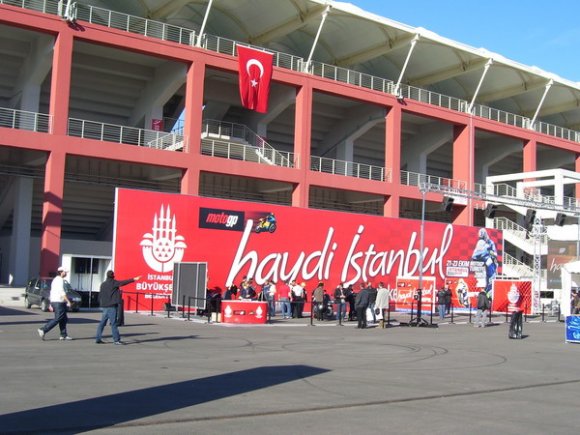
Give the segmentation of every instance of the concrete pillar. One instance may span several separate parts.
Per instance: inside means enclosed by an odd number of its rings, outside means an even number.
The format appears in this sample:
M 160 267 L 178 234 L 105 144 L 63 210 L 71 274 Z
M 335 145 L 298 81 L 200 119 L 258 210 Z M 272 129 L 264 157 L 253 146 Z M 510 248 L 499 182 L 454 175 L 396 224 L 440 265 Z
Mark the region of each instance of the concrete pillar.
M 474 130 L 471 126 L 465 125 L 466 126 L 459 125 L 454 127 L 453 156 L 453 179 L 466 182 L 466 188 L 470 191 L 473 187 L 473 180 L 474 176 L 473 172 L 474 164 L 474 145 L 475 139 Z M 463 225 L 473 225 L 473 207 L 469 200 L 466 206 L 455 206 L 455 213 L 453 223 Z
M 29 266 L 30 252 L 31 224 L 32 203 L 33 191 L 33 178 L 18 177 L 15 181 L 13 187 L 15 191 L 13 206 L 13 224 L 8 262 L 9 278 L 9 285 L 24 286 L 30 276 Z
M 296 164 L 300 172 L 300 181 L 294 188 L 292 195 L 292 206 L 297 207 L 307 208 L 309 204 L 309 192 L 308 175 L 311 165 L 311 143 L 312 111 L 313 93 L 311 85 L 307 83 L 298 89 L 296 97 L 295 132 L 295 139 L 294 152 Z
M 65 152 L 52 151 L 49 155 L 46 164 L 44 186 L 44 199 L 42 213 L 42 228 L 41 243 L 40 266 L 40 272 L 42 276 L 48 276 L 50 272 L 54 272 L 58 268 L 60 260 L 61 230 L 64 190 L 64 180 L 66 156 Z
M 185 151 L 184 156 L 188 163 L 188 167 L 184 172 L 181 182 L 181 193 L 186 194 L 198 195 L 200 184 L 200 172 L 198 160 L 201 153 L 201 131 L 202 127 L 204 84 L 206 65 L 201 61 L 196 61 L 188 68 L 186 79 L 185 111 L 184 126 L 184 140 L 188 142 L 184 146 Z
M 399 104 L 390 108 L 387 113 L 385 119 L 385 170 L 391 175 L 385 177 L 385 184 L 389 184 L 400 185 L 401 155 L 402 110 Z M 386 199 L 384 206 L 384 216 L 389 217 L 399 217 L 400 209 L 400 196 L 393 194 Z M 399 189 L 390 189 L 395 192 Z
M 52 117 L 52 130 L 53 134 L 62 135 L 66 135 L 68 131 L 68 120 L 70 93 L 70 87 L 73 49 L 73 38 L 71 32 L 65 32 L 58 35 L 55 41 L 54 48 L 50 97 L 50 114 Z

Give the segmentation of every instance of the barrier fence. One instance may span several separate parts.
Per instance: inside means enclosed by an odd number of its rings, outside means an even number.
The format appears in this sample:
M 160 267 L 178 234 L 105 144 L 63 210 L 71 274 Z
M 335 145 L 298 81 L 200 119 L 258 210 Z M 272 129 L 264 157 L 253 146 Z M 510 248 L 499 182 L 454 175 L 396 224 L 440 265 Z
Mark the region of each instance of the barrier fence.
M 419 309 L 419 301 L 413 299 L 408 308 L 398 308 L 395 301 L 391 300 L 388 308 L 378 309 L 370 306 L 367 310 L 367 322 L 371 325 L 377 325 L 381 328 L 399 326 L 436 326 L 440 324 L 473 324 L 477 308 L 473 306 L 461 308 L 456 307 L 459 301 L 455 299 L 446 311 L 443 319 L 439 317 L 438 307 L 434 300 L 421 304 Z M 337 316 L 338 310 L 338 304 L 334 302 L 320 302 L 312 300 L 300 301 L 290 301 L 291 312 L 290 319 L 286 319 L 283 315 L 283 301 L 275 300 L 273 304 L 273 310 L 269 309 L 267 315 L 267 323 L 277 323 L 285 320 L 304 318 L 312 325 L 323 323 L 334 322 L 341 325 L 350 322 L 358 322 L 356 309 L 347 302 L 341 316 Z M 188 296 L 182 296 L 181 305 L 173 306 L 170 296 L 162 296 L 166 300 L 163 311 L 168 319 L 172 317 L 171 313 L 177 313 L 181 318 L 185 318 L 189 321 L 194 316 L 198 318 L 207 318 L 208 323 L 222 323 L 221 314 L 222 298 L 199 298 Z M 124 311 L 138 313 L 148 312 L 152 316 L 159 312 L 154 309 L 155 300 L 159 300 L 158 294 L 139 292 L 123 292 L 124 298 Z M 527 302 L 522 308 L 524 322 L 538 322 L 563 321 L 560 306 L 542 305 L 540 312 L 531 315 Z M 487 324 L 510 323 L 511 310 L 506 307 L 505 311 L 487 310 Z M 197 308 L 195 302 L 204 301 L 205 308 Z

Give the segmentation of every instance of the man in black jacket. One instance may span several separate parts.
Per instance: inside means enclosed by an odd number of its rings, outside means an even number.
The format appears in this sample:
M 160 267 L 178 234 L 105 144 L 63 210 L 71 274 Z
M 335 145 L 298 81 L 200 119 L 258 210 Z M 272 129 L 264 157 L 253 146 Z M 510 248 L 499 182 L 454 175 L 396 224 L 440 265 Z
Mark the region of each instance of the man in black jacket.
M 367 287 L 363 287 L 360 292 L 356 295 L 355 304 L 356 311 L 357 315 L 358 323 L 357 329 L 358 328 L 362 329 L 367 328 L 367 324 L 366 311 L 369 305 L 370 297 L 369 290 Z
M 141 276 L 121 281 L 115 280 L 114 272 L 111 270 L 106 273 L 107 278 L 100 286 L 99 302 L 102 309 L 102 318 L 97 328 L 96 339 L 96 344 L 103 344 L 102 337 L 103 330 L 108 321 L 110 322 L 113 336 L 114 344 L 118 345 L 122 345 L 121 339 L 117 325 L 117 311 L 122 299 L 121 298 L 121 294 L 120 287 L 139 280 Z

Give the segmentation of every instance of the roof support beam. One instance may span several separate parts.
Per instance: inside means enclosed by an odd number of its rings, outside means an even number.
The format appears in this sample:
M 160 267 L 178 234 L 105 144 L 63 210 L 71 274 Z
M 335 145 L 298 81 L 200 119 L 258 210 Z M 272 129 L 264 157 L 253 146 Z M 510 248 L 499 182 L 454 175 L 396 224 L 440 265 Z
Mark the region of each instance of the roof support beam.
M 568 111 L 580 108 L 580 100 L 574 99 L 573 101 L 561 104 L 545 107 L 541 110 L 538 116 L 546 116 L 556 114 L 561 114 Z M 574 126 L 570 126 L 567 128 L 576 129 L 580 129 L 580 124 Z M 530 117 L 534 115 L 531 112 L 529 113 L 524 112 L 524 116 Z
M 411 44 L 405 61 L 396 84 L 394 88 L 394 94 L 398 96 L 399 92 L 400 85 L 405 73 L 412 54 L 417 43 L 420 38 L 420 34 L 416 34 L 411 41 Z
M 252 45 L 264 46 L 269 42 L 291 33 L 306 26 L 309 22 L 318 17 L 326 10 L 326 5 L 314 8 L 305 15 L 301 14 L 275 28 L 251 38 L 249 41 Z
M 536 110 L 533 117 L 530 122 L 529 128 L 532 129 L 534 128 L 534 125 L 538 115 L 544 102 L 548 92 L 552 86 L 553 84 L 553 80 L 551 79 L 546 83 L 544 92 Z
M 415 34 L 411 34 L 392 43 L 390 41 L 382 42 L 370 49 L 357 52 L 341 59 L 337 59 L 336 64 L 337 66 L 346 67 L 363 63 L 389 53 L 390 52 L 401 48 L 408 45 L 416 36 Z
M 484 80 L 489 69 L 493 63 L 493 59 L 490 58 L 486 63 L 482 74 L 474 94 L 470 103 L 467 109 L 468 113 L 472 113 L 473 106 L 477 97 Z
M 322 14 L 322 18 L 310 52 L 304 67 L 304 71 L 308 71 L 310 69 L 310 65 L 314 51 L 316 47 L 324 24 L 331 8 L 330 4 L 328 5 L 327 5 Z
M 462 63 L 432 74 L 428 74 L 414 79 L 410 81 L 410 84 L 417 87 L 425 87 L 435 83 L 437 83 L 465 74 L 484 68 L 490 59 L 484 58 L 467 63 L 462 62 Z
M 547 81 L 544 80 L 536 82 L 522 83 L 516 86 L 511 87 L 492 92 L 486 94 L 482 94 L 479 98 L 479 103 L 483 104 L 512 97 L 518 95 L 528 92 L 534 91 L 545 87 Z
M 191 2 L 191 0 L 172 0 L 167 2 L 157 9 L 151 12 L 149 16 L 152 19 L 157 20 L 161 20 L 167 17 L 170 17 L 176 13 L 183 8 L 183 7 Z
M 203 36 L 208 17 L 212 6 L 213 0 L 209 0 L 208 6 L 202 23 L 196 43 L 196 47 L 201 47 L 202 37 Z

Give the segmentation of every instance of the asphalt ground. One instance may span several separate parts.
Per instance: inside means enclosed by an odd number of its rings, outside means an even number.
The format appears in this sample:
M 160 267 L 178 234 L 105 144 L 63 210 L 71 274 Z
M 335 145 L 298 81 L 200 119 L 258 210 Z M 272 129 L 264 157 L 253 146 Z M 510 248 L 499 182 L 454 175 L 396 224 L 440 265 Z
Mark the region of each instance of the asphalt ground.
M 52 314 L 35 309 L 0 306 L 0 433 L 182 434 L 369 434 L 373 433 L 486 434 L 576 434 L 579 426 L 580 344 L 565 343 L 563 322 L 525 323 L 523 340 L 508 340 L 506 323 L 476 329 L 470 324 L 442 324 L 437 328 L 403 327 L 356 329 L 353 321 L 340 328 L 330 321 L 309 326 L 309 319 L 275 320 L 270 326 L 231 326 L 130 313 L 125 314 L 126 326 L 120 327 L 125 346 L 113 346 L 109 327 L 105 328 L 107 344 L 95 345 L 94 336 L 100 313 L 84 311 L 70 314 L 69 331 L 74 341 L 58 341 L 58 326 L 42 342 L 36 331 Z

